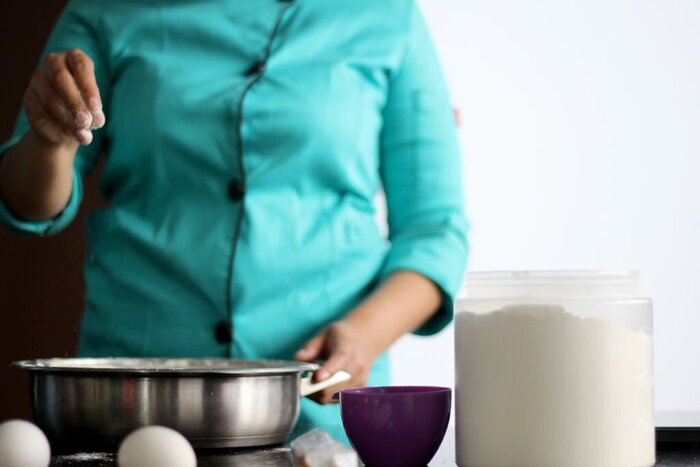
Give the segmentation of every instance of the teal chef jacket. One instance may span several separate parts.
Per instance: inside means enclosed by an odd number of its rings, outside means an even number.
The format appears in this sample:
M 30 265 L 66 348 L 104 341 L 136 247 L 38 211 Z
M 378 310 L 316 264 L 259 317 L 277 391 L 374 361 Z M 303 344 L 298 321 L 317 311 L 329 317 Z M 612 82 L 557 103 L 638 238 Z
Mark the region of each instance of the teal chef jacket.
M 94 169 L 101 152 L 107 155 L 99 187 L 110 206 L 88 216 L 88 252 L 83 272 L 87 286 L 79 346 L 79 356 L 223 357 L 292 359 L 298 349 L 325 326 L 345 315 L 395 270 L 412 270 L 429 278 L 444 292 L 442 308 L 416 333 L 429 335 L 442 329 L 452 317 L 452 299 L 463 274 L 467 251 L 460 159 L 452 110 L 439 65 L 423 19 L 412 0 L 71 0 L 49 39 L 45 53 L 80 48 L 93 59 L 108 121 L 90 146 L 80 148 L 75 160 L 72 195 L 62 214 L 44 222 L 21 221 L 0 202 L 0 218 L 13 230 L 34 235 L 52 235 L 72 221 L 81 203 L 84 176 Z M 316 426 L 344 439 L 337 406 L 320 406 L 304 399 L 296 434 Z M 390 238 L 384 238 L 375 220 L 375 196 L 383 189 L 386 195 Z M 388 360 L 385 354 L 374 365 L 369 384 L 388 384 Z M 0 152 L 17 142 L 28 128 L 22 111 L 13 136 Z

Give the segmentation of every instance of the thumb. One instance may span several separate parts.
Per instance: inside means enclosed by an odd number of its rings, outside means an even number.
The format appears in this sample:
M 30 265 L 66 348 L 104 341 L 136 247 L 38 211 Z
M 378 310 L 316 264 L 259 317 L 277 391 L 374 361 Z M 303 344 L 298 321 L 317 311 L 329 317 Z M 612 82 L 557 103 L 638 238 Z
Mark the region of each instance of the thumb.
M 326 332 L 324 331 L 310 340 L 296 353 L 295 358 L 296 360 L 305 361 L 312 361 L 318 359 L 320 356 L 325 342 Z

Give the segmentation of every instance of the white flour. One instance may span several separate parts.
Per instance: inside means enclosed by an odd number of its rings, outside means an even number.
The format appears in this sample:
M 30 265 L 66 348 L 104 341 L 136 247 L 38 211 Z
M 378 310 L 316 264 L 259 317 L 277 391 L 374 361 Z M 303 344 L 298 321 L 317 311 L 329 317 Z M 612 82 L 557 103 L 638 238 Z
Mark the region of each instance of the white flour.
M 629 330 L 608 321 L 579 318 L 559 306 L 537 305 L 517 305 L 486 314 L 457 313 L 455 333 L 456 361 L 457 458 L 459 466 L 593 467 L 652 466 L 655 461 L 652 376 L 652 340 L 648 334 Z

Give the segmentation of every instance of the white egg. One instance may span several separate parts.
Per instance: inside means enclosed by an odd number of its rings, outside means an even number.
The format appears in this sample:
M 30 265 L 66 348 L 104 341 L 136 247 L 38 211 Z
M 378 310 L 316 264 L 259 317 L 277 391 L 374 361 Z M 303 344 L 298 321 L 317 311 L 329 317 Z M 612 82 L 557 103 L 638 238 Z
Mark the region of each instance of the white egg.
M 10 420 L 0 424 L 0 466 L 5 467 L 47 467 L 50 462 L 51 454 L 49 442 L 43 432 L 35 424 L 22 420 Z
M 160 426 L 147 426 L 136 430 L 127 436 L 122 442 L 118 452 L 118 466 L 123 467 L 195 467 L 197 464 L 195 452 L 187 439 L 175 430 Z

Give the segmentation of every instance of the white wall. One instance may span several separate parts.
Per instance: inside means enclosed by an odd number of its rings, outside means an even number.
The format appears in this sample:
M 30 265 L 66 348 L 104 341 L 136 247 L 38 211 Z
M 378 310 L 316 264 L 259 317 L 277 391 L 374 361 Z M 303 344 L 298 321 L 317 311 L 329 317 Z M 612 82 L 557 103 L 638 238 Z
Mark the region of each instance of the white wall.
M 700 409 L 700 182 L 700 46 L 700 2 L 696 0 L 469 0 L 425 0 L 421 3 L 439 50 L 455 104 L 461 108 L 464 122 L 461 134 L 466 165 L 467 201 L 472 228 L 470 270 L 635 268 L 642 272 L 644 294 L 653 298 L 655 306 L 655 361 L 657 410 Z M 393 348 L 394 384 L 422 383 L 453 386 L 452 327 L 433 338 L 405 337 Z

